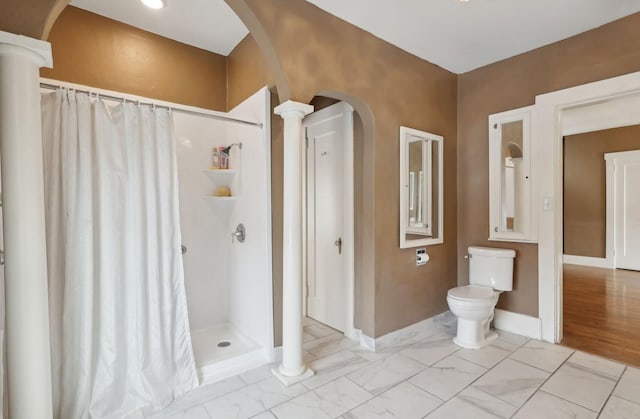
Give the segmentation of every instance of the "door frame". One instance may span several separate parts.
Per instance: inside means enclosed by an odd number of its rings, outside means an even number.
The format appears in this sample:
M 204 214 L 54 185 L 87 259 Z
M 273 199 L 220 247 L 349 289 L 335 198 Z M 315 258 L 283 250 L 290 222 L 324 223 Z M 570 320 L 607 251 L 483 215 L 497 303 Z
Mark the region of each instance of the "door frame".
M 307 227 L 308 229 L 307 210 L 308 194 L 307 187 L 307 171 L 308 139 L 305 127 L 311 122 L 326 119 L 332 115 L 343 114 L 349 115 L 344 124 L 345 141 L 343 145 L 344 182 L 343 199 L 344 206 L 343 210 L 344 222 L 343 252 L 344 256 L 343 276 L 347 282 L 346 317 L 344 335 L 352 340 L 358 338 L 354 323 L 355 307 L 355 266 L 354 255 L 355 247 L 354 216 L 354 146 L 353 107 L 345 102 L 340 102 L 310 114 L 304 118 L 302 127 L 305 146 L 301 148 L 303 153 L 302 162 L 302 217 L 303 227 L 302 232 L 303 256 L 302 265 L 303 287 L 303 313 L 307 313 L 307 295 L 308 279 L 307 275 L 308 257 L 307 250 L 308 246 Z
M 536 198 L 539 221 L 538 228 L 538 271 L 539 317 L 541 321 L 541 335 L 543 340 L 556 343 L 562 341 L 562 310 L 563 306 L 562 297 L 563 284 L 562 271 L 563 249 L 562 243 L 563 237 L 563 152 L 562 147 L 563 129 L 563 114 L 581 107 L 620 100 L 625 100 L 640 93 L 640 71 L 629 74 L 545 94 L 536 96 L 535 135 L 536 141 L 534 153 L 537 157 L 539 178 L 539 190 Z

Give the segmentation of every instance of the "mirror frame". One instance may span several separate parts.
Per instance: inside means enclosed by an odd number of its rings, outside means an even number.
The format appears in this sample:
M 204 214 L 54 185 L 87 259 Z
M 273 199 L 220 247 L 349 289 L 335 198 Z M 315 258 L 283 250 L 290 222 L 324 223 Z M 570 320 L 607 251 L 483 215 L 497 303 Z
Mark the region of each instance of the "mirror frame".
M 444 153 L 444 138 L 438 135 L 402 126 L 400 128 L 400 139 L 399 143 L 400 151 L 400 196 L 399 200 L 400 214 L 400 249 L 439 244 L 444 243 L 444 181 L 443 183 L 444 165 L 443 159 Z M 413 233 L 408 226 L 409 194 L 409 172 L 408 168 L 409 156 L 409 144 L 418 140 L 434 142 L 438 143 L 438 169 L 437 173 L 438 181 L 438 194 L 437 199 L 438 217 L 437 221 L 438 229 L 438 233 L 437 237 L 429 237 L 422 239 L 407 239 L 405 235 Z M 424 187 L 428 190 L 432 190 L 434 184 L 430 183 Z M 425 166 L 426 160 L 423 158 L 423 170 L 426 174 Z M 431 154 L 431 152 L 423 150 L 423 154 Z
M 536 188 L 536 177 L 533 169 L 531 143 L 533 112 L 533 107 L 529 106 L 495 114 L 489 116 L 489 241 L 525 242 L 535 243 L 537 239 L 537 221 L 536 212 L 533 206 L 535 200 L 533 195 Z M 515 121 L 523 121 L 523 141 L 521 170 L 525 180 L 522 184 L 522 212 L 519 217 L 522 228 L 520 231 L 505 231 L 503 217 L 503 188 L 505 180 L 503 176 L 504 172 L 503 168 L 505 160 L 503 150 L 501 126 Z

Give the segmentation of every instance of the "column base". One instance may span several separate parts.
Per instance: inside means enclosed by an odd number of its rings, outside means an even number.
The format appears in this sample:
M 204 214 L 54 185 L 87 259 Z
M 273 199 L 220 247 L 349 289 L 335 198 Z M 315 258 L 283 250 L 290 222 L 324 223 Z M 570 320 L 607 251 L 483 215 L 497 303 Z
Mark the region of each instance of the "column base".
M 315 373 L 312 369 L 306 368 L 300 375 L 292 376 L 284 375 L 280 370 L 280 366 L 276 366 L 271 369 L 273 375 L 281 382 L 287 387 L 300 382 L 315 375 Z

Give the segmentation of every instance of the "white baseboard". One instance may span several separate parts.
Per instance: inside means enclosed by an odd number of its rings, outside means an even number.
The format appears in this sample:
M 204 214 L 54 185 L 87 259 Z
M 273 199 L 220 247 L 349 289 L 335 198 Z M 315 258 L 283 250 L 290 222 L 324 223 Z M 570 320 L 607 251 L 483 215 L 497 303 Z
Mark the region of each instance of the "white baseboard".
M 594 267 L 614 269 L 614 265 L 613 261 L 606 258 L 587 257 L 583 256 L 567 255 L 563 255 L 563 263 Z
M 369 337 L 363 333 L 360 334 L 360 345 L 366 349 L 375 352 L 387 347 L 392 346 L 397 343 L 411 338 L 421 333 L 431 331 L 435 331 L 438 323 L 448 316 L 449 312 L 448 311 L 421 321 L 406 327 L 376 338 Z
M 531 338 L 540 340 L 542 336 L 541 331 L 541 320 L 538 318 L 499 309 L 495 309 L 494 322 L 494 327 L 497 329 Z

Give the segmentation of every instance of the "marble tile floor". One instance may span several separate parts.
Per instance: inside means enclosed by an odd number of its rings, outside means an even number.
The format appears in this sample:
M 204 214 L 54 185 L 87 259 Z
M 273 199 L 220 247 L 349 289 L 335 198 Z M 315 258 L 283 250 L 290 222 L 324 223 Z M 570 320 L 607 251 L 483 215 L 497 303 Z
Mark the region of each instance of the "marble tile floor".
M 453 344 L 451 328 L 443 328 L 419 335 L 375 353 L 368 352 L 333 329 L 309 319 L 304 320 L 304 346 L 306 361 L 317 374 L 297 385 L 285 387 L 271 375 L 270 365 L 194 390 L 176 401 L 166 409 L 153 415 L 152 419 L 211 419 L 254 418 L 258 419 L 373 418 L 439 418 L 448 419 L 515 418 L 519 419 L 538 418 L 640 418 L 640 369 L 563 347 L 499 331 L 499 338 L 490 345 L 480 350 L 462 349 Z

